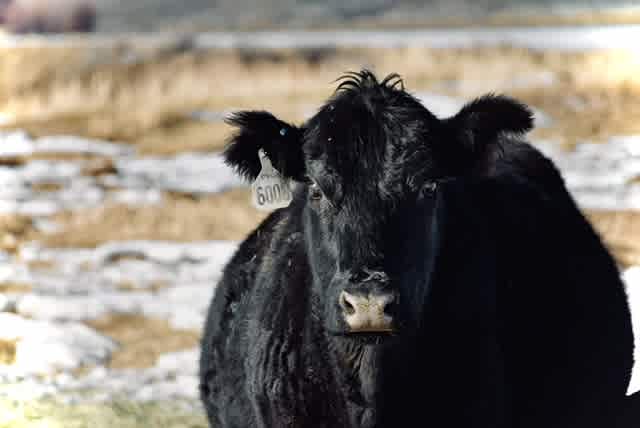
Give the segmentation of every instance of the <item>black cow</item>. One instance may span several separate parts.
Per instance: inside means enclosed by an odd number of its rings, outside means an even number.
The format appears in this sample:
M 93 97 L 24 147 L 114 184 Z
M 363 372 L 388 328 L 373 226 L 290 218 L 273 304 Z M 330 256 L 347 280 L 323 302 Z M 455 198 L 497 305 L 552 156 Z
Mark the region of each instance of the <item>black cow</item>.
M 258 152 L 262 148 L 280 172 L 296 183 L 292 205 L 272 213 L 242 244 L 227 267 L 211 304 L 201 347 L 201 395 L 212 427 L 424 427 L 559 428 L 611 427 L 618 416 L 632 368 L 632 331 L 626 296 L 614 261 L 572 200 L 552 162 L 520 138 L 532 125 L 531 110 L 510 98 L 490 95 L 474 100 L 453 117 L 441 121 L 409 94 L 396 74 L 379 82 L 370 71 L 345 75 L 334 96 L 300 128 L 281 121 L 266 112 L 240 112 L 229 120 L 239 129 L 226 152 L 226 161 L 250 180 L 260 172 Z

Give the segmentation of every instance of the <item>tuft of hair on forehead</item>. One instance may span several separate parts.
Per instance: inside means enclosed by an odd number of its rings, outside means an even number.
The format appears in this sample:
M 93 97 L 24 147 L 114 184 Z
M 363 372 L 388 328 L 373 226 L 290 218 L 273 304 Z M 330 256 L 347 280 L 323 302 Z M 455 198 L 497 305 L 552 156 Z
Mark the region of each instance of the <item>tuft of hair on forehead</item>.
M 397 73 L 393 73 L 387 76 L 381 81 L 379 81 L 373 72 L 365 68 L 358 72 L 350 71 L 345 73 L 335 81 L 340 83 L 335 92 L 346 91 L 360 91 L 368 89 L 378 88 L 399 89 L 401 92 L 405 90 L 403 79 Z
M 320 160 L 321 167 L 310 168 L 310 173 L 321 169 L 330 171 L 343 185 L 344 194 L 364 195 L 369 198 L 376 194 L 384 196 L 401 195 L 410 174 L 430 164 L 427 154 L 431 149 L 423 143 L 438 127 L 437 119 L 415 98 L 405 90 L 403 81 L 398 74 L 391 74 L 380 80 L 369 70 L 365 69 L 358 72 L 345 73 L 338 81 L 338 86 L 332 97 L 306 125 L 305 150 L 311 160 Z
M 383 156 L 384 147 L 389 140 L 383 136 L 388 130 L 396 113 L 409 107 L 402 100 L 409 101 L 410 106 L 415 106 L 409 94 L 404 91 L 403 81 L 398 74 L 392 74 L 380 80 L 368 68 L 357 72 L 353 71 L 345 73 L 334 82 L 339 82 L 333 95 L 317 114 L 308 123 L 310 131 L 307 136 L 317 143 L 308 148 L 313 152 L 333 153 L 336 163 L 346 163 L 352 165 L 355 160 L 365 161 L 364 152 L 373 153 L 378 151 L 377 157 Z
M 395 96 L 406 95 L 403 79 L 396 73 L 392 73 L 380 81 L 378 79 L 373 72 L 367 69 L 363 69 L 357 72 L 351 71 L 345 73 L 335 81 L 339 83 L 334 93 L 334 100 L 344 95 L 356 97 L 373 113 L 378 105 L 376 102 L 384 100 L 388 101 L 392 101 L 389 97 L 393 98 Z

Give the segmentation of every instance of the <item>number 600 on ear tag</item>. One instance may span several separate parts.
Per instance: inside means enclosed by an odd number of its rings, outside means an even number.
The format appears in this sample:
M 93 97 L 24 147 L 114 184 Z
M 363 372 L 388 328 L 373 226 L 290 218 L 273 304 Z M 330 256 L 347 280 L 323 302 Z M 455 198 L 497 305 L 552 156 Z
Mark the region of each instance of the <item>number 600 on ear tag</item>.
M 292 195 L 289 180 L 284 178 L 273 166 L 270 160 L 266 155 L 263 150 L 259 150 L 259 156 L 262 170 L 252 185 L 252 202 L 255 207 L 262 210 L 272 210 L 289 206 L 292 200 Z

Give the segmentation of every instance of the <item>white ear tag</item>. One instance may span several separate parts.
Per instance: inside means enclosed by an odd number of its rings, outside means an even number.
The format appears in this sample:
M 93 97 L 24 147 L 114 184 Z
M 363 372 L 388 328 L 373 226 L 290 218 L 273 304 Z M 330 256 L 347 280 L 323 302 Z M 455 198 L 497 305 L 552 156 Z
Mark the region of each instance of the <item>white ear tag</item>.
M 262 210 L 272 210 L 289 206 L 292 200 L 292 194 L 289 180 L 281 176 L 279 172 L 274 168 L 270 160 L 266 155 L 263 150 L 259 150 L 259 157 L 261 164 L 261 171 L 252 185 L 252 202 L 255 207 Z

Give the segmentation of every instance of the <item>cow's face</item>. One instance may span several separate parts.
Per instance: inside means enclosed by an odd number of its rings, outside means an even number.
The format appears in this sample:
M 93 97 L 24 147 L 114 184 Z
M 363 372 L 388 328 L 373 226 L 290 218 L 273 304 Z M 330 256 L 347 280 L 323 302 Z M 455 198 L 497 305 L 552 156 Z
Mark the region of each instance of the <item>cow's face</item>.
M 331 334 L 377 342 L 418 326 L 426 302 L 440 237 L 439 219 L 446 211 L 439 205 L 438 182 L 458 176 L 485 172 L 491 169 L 492 151 L 488 148 L 500 132 L 523 132 L 531 127 L 530 112 L 519 104 L 504 97 L 484 97 L 466 106 L 453 118 L 441 121 L 404 90 L 398 76 L 391 76 L 380 83 L 369 71 L 346 76 L 333 97 L 301 128 L 289 125 L 264 112 L 245 112 L 232 117 L 232 124 L 242 127 L 227 152 L 227 161 L 248 177 L 255 177 L 259 171 L 258 149 L 263 148 L 278 170 L 286 176 L 299 182 L 303 189 L 296 197 L 305 198 L 303 215 L 307 250 L 313 274 L 315 294 L 321 304 L 326 330 Z
M 313 177 L 312 183 L 306 186 L 306 202 L 304 217 L 307 250 L 316 285 L 315 289 L 322 297 L 325 327 L 333 335 L 355 338 L 367 342 L 379 342 L 413 329 L 418 326 L 429 292 L 430 279 L 433 273 L 441 235 L 438 230 L 442 221 L 443 209 L 437 185 L 434 181 L 418 191 L 405 193 L 401 200 L 390 201 L 374 196 L 362 198 L 360 194 L 345 197 L 338 205 Z
M 337 93 L 305 126 L 303 146 L 306 190 L 305 228 L 310 259 L 318 289 L 324 292 L 325 312 L 325 326 L 334 334 L 379 340 L 383 336 L 393 336 L 406 327 L 410 304 L 402 278 L 403 272 L 398 268 L 402 263 L 398 256 L 402 253 L 403 235 L 408 239 L 403 225 L 415 212 L 413 208 L 417 199 L 425 194 L 432 198 L 433 180 L 441 176 L 431 146 L 422 143 L 445 131 L 440 122 L 415 99 L 401 89 L 399 79 L 392 77 L 379 84 L 371 75 L 345 79 Z M 420 287 L 426 284 L 411 284 Z

